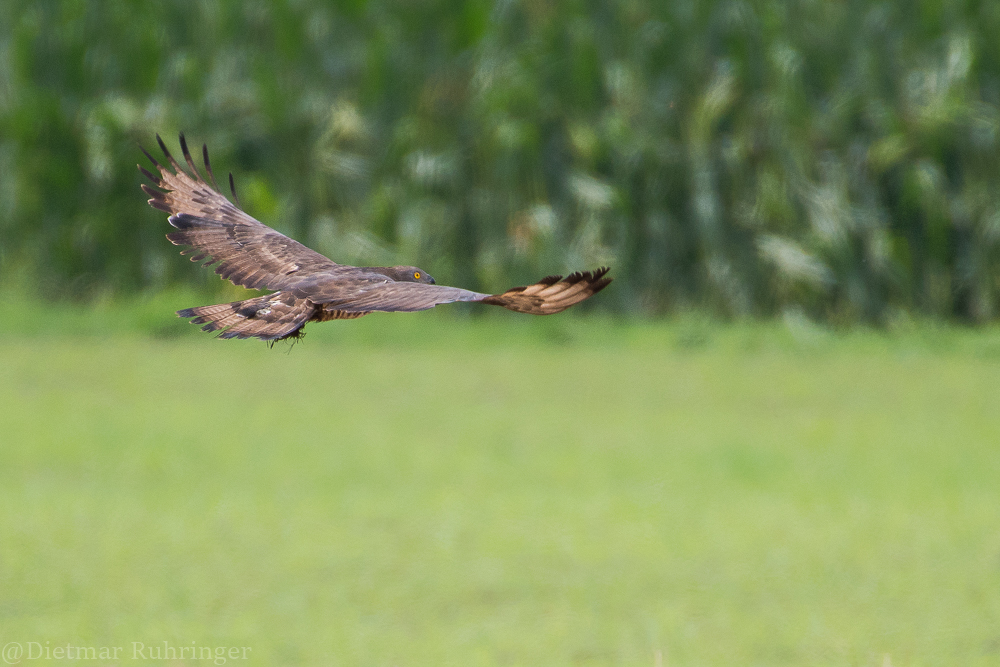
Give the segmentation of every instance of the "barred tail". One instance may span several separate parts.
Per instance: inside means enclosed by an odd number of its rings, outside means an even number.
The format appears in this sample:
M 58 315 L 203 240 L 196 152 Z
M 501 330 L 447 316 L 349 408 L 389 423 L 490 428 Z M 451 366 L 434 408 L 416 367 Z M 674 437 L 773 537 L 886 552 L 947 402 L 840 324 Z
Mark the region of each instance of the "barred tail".
M 315 312 L 315 305 L 307 299 L 298 298 L 289 293 L 280 292 L 242 301 L 184 309 L 177 312 L 178 317 L 193 318 L 192 324 L 202 324 L 205 331 L 221 331 L 219 338 L 256 338 L 271 341 L 298 335 L 299 331 Z

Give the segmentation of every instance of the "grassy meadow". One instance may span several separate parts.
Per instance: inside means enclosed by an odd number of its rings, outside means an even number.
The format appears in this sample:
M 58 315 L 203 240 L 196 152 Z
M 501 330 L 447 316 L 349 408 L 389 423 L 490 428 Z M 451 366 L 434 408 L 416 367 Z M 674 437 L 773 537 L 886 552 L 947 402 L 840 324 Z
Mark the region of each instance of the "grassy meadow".
M 1000 333 L 912 326 L 897 334 L 833 333 L 792 317 L 778 324 L 717 326 L 694 318 L 631 325 L 577 316 L 531 319 L 500 313 L 482 319 L 419 314 L 312 325 L 296 347 L 215 339 L 169 317 L 169 311 L 196 301 L 72 311 L 53 323 L 52 313 L 22 305 L 0 330 L 0 642 L 126 647 L 118 664 L 133 664 L 131 643 L 253 647 L 246 663 L 268 665 L 994 665 L 1000 660 Z M 210 660 L 149 660 L 150 664 L 211 664 Z

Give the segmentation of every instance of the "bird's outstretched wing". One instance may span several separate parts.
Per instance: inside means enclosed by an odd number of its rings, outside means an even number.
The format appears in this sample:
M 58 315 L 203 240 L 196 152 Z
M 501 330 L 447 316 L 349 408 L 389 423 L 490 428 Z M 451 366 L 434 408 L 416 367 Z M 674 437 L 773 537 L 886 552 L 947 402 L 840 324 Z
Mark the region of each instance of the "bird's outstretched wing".
M 565 277 L 557 276 L 550 276 L 533 285 L 513 288 L 501 294 L 489 296 L 481 301 L 489 304 L 498 305 L 517 312 L 541 315 L 558 313 L 590 297 L 603 289 L 613 281 L 605 275 L 611 270 L 606 266 L 593 271 L 575 272 Z
M 327 304 L 345 312 L 373 312 L 416 311 L 428 309 L 437 305 L 459 301 L 478 302 L 501 306 L 513 311 L 541 315 L 558 313 L 604 289 L 613 280 L 604 276 L 610 269 L 602 268 L 595 271 L 577 272 L 566 277 L 550 276 L 533 285 L 513 288 L 501 294 L 490 295 L 453 287 L 422 283 L 389 281 L 381 282 L 346 280 L 330 280 L 291 289 L 296 296 L 305 297 L 316 304 Z
M 159 136 L 157 140 L 171 168 L 164 167 L 146 151 L 142 149 L 158 171 L 159 177 L 139 165 L 140 171 L 163 191 L 142 184 L 143 190 L 150 195 L 149 204 L 170 214 L 169 223 L 178 230 L 166 236 L 174 245 L 191 246 L 181 254 L 192 254 L 192 262 L 209 258 L 205 265 L 217 263 L 216 273 L 238 285 L 250 288 L 286 289 L 319 272 L 336 273 L 341 266 L 298 242 L 268 227 L 239 209 L 231 173 L 230 184 L 236 205 L 220 192 L 210 167 L 207 146 L 203 146 L 204 166 L 212 184 L 207 183 L 197 170 L 182 133 L 179 143 L 191 174 L 187 173 L 172 156 Z
M 204 167 L 211 184 L 201 176 L 189 152 L 184 136 L 180 134 L 180 145 L 190 174 L 173 158 L 158 134 L 156 138 L 170 166 L 166 168 L 143 149 L 159 173 L 158 177 L 140 165 L 139 169 L 159 190 L 143 184 L 142 189 L 150 195 L 149 204 L 168 213 L 170 224 L 177 230 L 166 236 L 175 245 L 190 246 L 181 253 L 193 255 L 192 262 L 209 258 L 205 265 L 217 263 L 216 274 L 247 288 L 280 290 L 278 293 L 231 304 L 200 307 L 178 311 L 181 317 L 192 317 L 207 330 L 224 330 L 223 337 L 256 337 L 273 340 L 297 335 L 307 321 L 350 319 L 375 311 L 417 311 L 456 301 L 477 302 L 504 307 L 513 311 L 541 315 L 558 313 L 604 289 L 611 281 L 607 268 L 561 276 L 550 276 L 535 284 L 515 288 L 493 295 L 406 278 L 421 276 L 415 267 L 356 267 L 339 264 L 264 225 L 240 209 L 231 173 L 229 180 L 235 204 L 220 192 L 211 169 L 207 148 L 203 146 Z

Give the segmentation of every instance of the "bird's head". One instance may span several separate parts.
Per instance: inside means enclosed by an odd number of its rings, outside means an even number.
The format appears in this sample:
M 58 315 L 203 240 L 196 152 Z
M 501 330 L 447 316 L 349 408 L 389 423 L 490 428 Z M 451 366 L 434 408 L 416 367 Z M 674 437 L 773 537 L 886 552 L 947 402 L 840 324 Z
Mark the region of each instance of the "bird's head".
M 421 269 L 413 266 L 397 266 L 389 268 L 390 277 L 397 281 L 404 282 L 416 282 L 430 284 L 435 284 L 435 279 Z

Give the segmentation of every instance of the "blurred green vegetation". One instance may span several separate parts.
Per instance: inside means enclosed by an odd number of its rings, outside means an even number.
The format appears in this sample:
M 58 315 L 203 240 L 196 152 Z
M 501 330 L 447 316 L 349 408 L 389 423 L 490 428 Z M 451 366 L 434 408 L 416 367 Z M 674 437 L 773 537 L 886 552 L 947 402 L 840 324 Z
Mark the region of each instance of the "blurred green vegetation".
M 618 282 L 589 307 L 650 314 L 699 308 L 724 316 L 794 313 L 835 323 L 890 322 L 909 314 L 985 322 L 1000 313 L 1000 40 L 1000 4 L 957 0 L 816 2 L 812 0 L 449 2 L 427 0 L 132 2 L 11 0 L 0 6 L 0 279 L 52 296 L 92 296 L 186 285 L 217 291 L 219 279 L 184 262 L 164 239 L 163 215 L 144 206 L 135 165 L 158 131 L 174 147 L 179 129 L 195 144 L 208 143 L 217 172 L 234 171 L 248 212 L 345 263 L 418 263 L 444 282 L 495 290 L 549 273 L 611 264 Z
M 0 348 L 0 536 L 0 641 L 130 647 L 130 642 L 251 646 L 253 665 L 681 665 L 856 666 L 996 665 L 1000 648 L 1000 505 L 997 501 L 1000 348 L 966 352 L 960 331 L 940 337 L 944 352 L 914 336 L 886 339 L 852 330 L 835 344 L 743 347 L 760 339 L 751 328 L 647 325 L 623 337 L 617 321 L 572 327 L 574 340 L 532 339 L 521 327 L 550 326 L 563 318 L 504 318 L 515 330 L 468 321 L 457 344 L 455 322 L 429 313 L 394 318 L 420 337 L 411 339 L 394 327 L 371 327 L 402 338 L 385 345 L 318 338 L 370 326 L 375 317 L 323 325 L 289 356 L 261 345 L 224 344 L 205 336 L 171 340 L 121 336 L 8 337 Z

